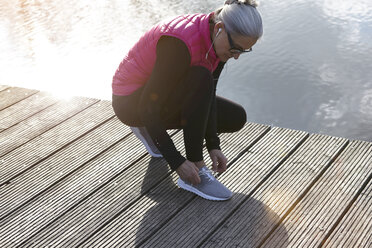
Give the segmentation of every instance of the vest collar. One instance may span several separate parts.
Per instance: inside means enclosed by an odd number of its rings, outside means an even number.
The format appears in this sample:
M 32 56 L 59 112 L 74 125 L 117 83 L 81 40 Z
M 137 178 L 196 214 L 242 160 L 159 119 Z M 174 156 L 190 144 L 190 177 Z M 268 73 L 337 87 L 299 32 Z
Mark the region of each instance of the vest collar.
M 214 71 L 218 65 L 220 61 L 220 60 L 217 56 L 213 47 L 209 50 L 210 47 L 212 46 L 212 42 L 210 33 L 209 22 L 210 18 L 213 16 L 214 12 L 212 12 L 210 13 L 204 17 L 200 24 L 200 30 L 203 37 L 204 47 L 205 45 L 206 51 L 206 53 L 209 49 L 208 55 L 207 58 L 208 62 L 212 64 L 213 70 Z

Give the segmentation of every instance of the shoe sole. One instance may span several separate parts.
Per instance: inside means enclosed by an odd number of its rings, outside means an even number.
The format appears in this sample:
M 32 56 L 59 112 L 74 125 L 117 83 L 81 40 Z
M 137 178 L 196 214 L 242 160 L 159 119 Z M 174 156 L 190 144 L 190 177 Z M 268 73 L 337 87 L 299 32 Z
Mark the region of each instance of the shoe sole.
M 144 137 L 139 133 L 139 129 L 135 128 L 131 128 L 132 131 L 139 140 L 143 143 L 145 147 L 148 152 L 152 157 L 160 158 L 164 157 L 161 154 L 153 153 L 149 145 Z
M 207 195 L 193 187 L 185 183 L 183 180 L 179 179 L 178 179 L 177 183 L 179 187 L 185 190 L 193 193 L 205 199 L 215 201 L 225 201 L 231 199 L 229 198 L 221 198 L 215 197 L 208 195 Z

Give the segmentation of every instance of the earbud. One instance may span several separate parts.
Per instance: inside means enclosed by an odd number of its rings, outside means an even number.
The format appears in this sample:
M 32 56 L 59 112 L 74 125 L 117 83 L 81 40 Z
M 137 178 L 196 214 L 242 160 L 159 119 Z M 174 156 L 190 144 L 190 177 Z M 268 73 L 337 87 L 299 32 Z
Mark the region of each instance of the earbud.
M 216 34 L 216 38 L 222 30 L 223 29 L 219 28 L 217 33 Z

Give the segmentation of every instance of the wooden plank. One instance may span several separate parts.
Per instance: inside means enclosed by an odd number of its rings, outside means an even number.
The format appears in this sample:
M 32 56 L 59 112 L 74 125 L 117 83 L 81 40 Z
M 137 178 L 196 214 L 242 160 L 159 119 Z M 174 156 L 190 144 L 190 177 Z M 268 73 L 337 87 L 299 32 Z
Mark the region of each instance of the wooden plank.
M 159 185 L 143 196 L 131 206 L 121 211 L 119 215 L 112 219 L 101 228 L 97 229 L 97 233 L 93 233 L 82 240 L 83 242 L 79 244 L 79 247 L 137 247 L 156 230 L 162 227 L 167 221 L 172 216 L 184 207 L 185 203 L 195 198 L 188 192 L 181 189 L 177 186 L 178 175 L 174 172 L 171 176 L 162 181 Z M 173 239 L 176 239 L 183 234 L 180 233 Z
M 134 195 L 130 192 L 140 191 L 139 187 L 143 193 L 143 187 L 137 183 L 132 183 L 134 178 L 145 178 L 157 179 L 157 180 L 149 189 L 163 179 L 165 177 L 156 176 L 154 172 L 146 172 L 146 177 L 144 173 L 149 164 L 145 162 L 144 166 L 141 164 L 135 164 L 133 169 L 128 170 L 120 181 L 125 182 L 130 182 L 130 185 L 111 185 L 103 192 L 89 200 L 89 202 L 78 207 L 74 213 L 69 212 L 63 222 L 70 222 L 70 225 L 63 226 L 61 220 L 59 220 L 58 225 L 53 226 L 53 229 L 49 228 L 43 232 L 44 236 L 38 237 L 39 242 L 45 242 L 43 243 L 35 243 L 36 246 L 44 245 L 50 234 L 54 232 L 53 230 L 74 230 L 75 236 L 80 232 L 82 236 L 80 237 L 68 235 L 65 237 L 58 236 L 57 240 L 54 240 L 54 243 L 46 243 L 49 245 L 56 245 L 73 246 L 87 234 L 87 229 L 93 231 L 99 227 L 95 226 L 98 224 L 102 225 L 106 221 L 113 216 L 124 207 L 134 202 L 140 195 Z M 92 212 L 85 209 L 90 208 L 94 206 L 101 211 L 107 209 L 112 210 L 107 212 L 107 217 L 105 214 L 97 215 L 92 218 L 85 216 Z M 117 197 L 109 193 L 112 191 L 119 192 L 118 187 L 129 192 L 124 192 L 120 193 L 124 196 L 118 203 L 118 199 L 111 199 L 107 196 Z M 151 168 L 158 171 L 160 166 L 156 165 Z M 182 143 L 182 136 L 179 136 L 177 143 Z M 102 195 L 105 195 L 106 202 L 102 202 Z M 81 228 L 82 222 L 86 229 L 82 230 Z M 127 198 L 131 201 L 122 201 Z M 167 176 L 170 173 L 167 168 Z M 111 211 L 116 209 L 117 212 Z M 118 178 L 114 181 L 120 180 Z M 141 171 L 137 170 L 141 169 Z
M 9 88 L 10 88 L 10 86 L 4 85 L 0 85 L 0 91 L 3 91 Z
M 228 171 L 221 175 L 220 180 L 235 193 L 231 200 L 223 202 L 212 202 L 199 197 L 195 197 L 190 201 L 169 220 L 162 228 L 151 236 L 144 240 L 143 247 L 195 247 L 217 226 L 237 208 L 262 182 L 266 177 L 270 176 L 273 172 L 287 157 L 308 135 L 303 132 L 278 128 L 274 128 L 266 135 L 236 162 Z M 169 210 L 164 210 L 163 214 L 167 214 Z
M 24 99 L 38 92 L 37 90 L 33 90 L 16 87 L 12 87 L 5 90 L 1 91 L 0 92 L 0 100 L 1 98 L 0 105 L 0 111 Z
M 96 190 L 95 194 L 79 202 L 75 208 L 61 216 L 57 221 L 50 223 L 47 227 L 40 231 L 25 242 L 25 246 L 30 247 L 58 246 L 71 247 L 76 247 L 76 244 L 93 232 L 106 221 L 111 218 L 124 209 L 128 207 L 160 181 L 169 176 L 170 170 L 164 159 L 158 158 L 152 158 L 146 153 L 143 144 L 133 135 L 123 142 L 117 147 L 103 160 L 94 161 L 92 165 L 97 164 L 107 164 L 106 160 L 109 159 L 110 163 L 110 170 L 103 173 L 93 169 L 87 170 L 80 180 L 66 180 L 58 195 L 64 195 L 64 191 L 72 189 L 83 180 L 85 184 L 89 185 L 93 184 L 84 178 L 90 177 L 94 180 L 101 180 L 104 185 Z M 182 133 L 179 131 L 174 139 L 175 143 L 179 145 L 182 141 Z M 53 204 L 58 202 L 60 197 L 56 198 L 55 194 L 51 194 Z M 122 153 L 126 150 L 131 150 L 136 153 Z M 81 197 L 81 192 L 75 192 L 78 194 L 75 198 Z M 80 228 L 84 225 L 84 229 Z
M 318 176 L 323 173 L 323 170 L 343 148 L 348 140 L 320 135 L 312 135 L 305 142 L 275 173 L 272 177 L 268 180 L 252 195 L 250 199 L 240 206 L 240 208 L 210 237 L 203 247 L 222 247 L 248 244 L 253 247 L 259 246 L 260 244 L 273 228 L 283 231 L 280 237 L 284 243 L 288 242 L 288 233 L 285 226 L 280 223 L 280 219 L 298 202 Z
M 0 112 L 0 132 L 24 120 L 38 112 L 44 109 L 57 102 L 57 99 L 51 96 L 51 94 L 43 92 L 39 92 L 7 108 L 1 111 Z
M 293 247 L 314 247 L 319 246 L 327 233 L 367 178 L 372 172 L 372 148 L 370 143 L 358 141 L 353 141 L 343 152 L 331 166 L 322 176 L 319 181 L 315 184 L 304 198 L 289 215 L 285 220 L 283 224 L 288 232 L 288 241 L 284 243 L 283 237 L 284 233 L 284 229 L 276 230 L 270 237 L 264 245 L 268 247 L 288 246 Z
M 140 141 L 132 134 L 131 134 L 101 155 L 67 176 L 64 180 L 55 185 L 38 198 L 31 202 L 8 221 L 7 225 L 3 227 L 6 231 L 0 233 L 0 237 L 7 237 L 7 243 L 16 243 L 20 245 L 41 247 L 50 246 L 59 246 L 62 238 L 73 240 L 81 235 L 92 232 L 89 225 L 85 224 L 90 222 L 91 225 L 96 225 L 106 217 L 120 210 L 131 202 L 136 200 L 143 192 L 148 190 L 170 172 L 164 160 L 151 158 Z M 114 133 L 123 133 L 122 129 L 127 127 L 121 123 L 121 128 L 110 127 L 112 131 L 107 130 L 107 135 Z M 59 230 L 50 232 L 56 228 Z
M 106 223 L 104 227 L 100 229 L 91 237 L 87 237 L 80 246 L 87 247 L 110 247 L 114 246 L 131 247 L 136 246 L 153 232 L 165 223 L 168 218 L 184 206 L 184 204 L 194 198 L 194 195 L 186 191 L 180 189 L 176 186 L 177 174 L 173 173 L 172 175 L 161 182 L 161 183 L 139 199 L 132 207 L 123 210 L 116 216 Z M 221 147 L 227 157 L 231 159 L 238 156 L 242 150 L 252 145 L 268 130 L 267 126 L 260 125 L 249 123 L 239 133 L 227 134 L 221 135 Z M 206 163 L 210 165 L 210 160 L 206 159 Z M 204 157 L 207 158 L 206 153 Z
M 64 100 L 57 103 L 31 117 L 4 131 L 0 133 L 0 156 L 2 156 L 34 138 L 38 136 L 64 121 L 98 101 L 99 100 L 93 99 L 89 99 L 80 97 L 76 97 L 69 100 Z
M 364 190 L 352 207 L 343 218 L 329 238 L 328 238 L 323 247 L 365 247 L 367 248 L 372 247 L 372 182 L 371 180 L 368 185 Z
M 4 183 L 8 183 L 11 179 L 29 169 L 56 152 L 62 149 L 67 145 L 86 133 L 95 128 L 114 116 L 114 113 L 112 109 L 111 102 L 107 101 L 101 101 L 92 105 L 86 109 L 37 137 L 0 158 L 0 189 Z
M 4 203 L 0 207 L 0 221 L 13 213 L 26 204 L 61 180 L 68 175 L 81 167 L 84 167 L 84 164 L 94 158 L 130 133 L 129 128 L 123 125 L 119 120 L 115 118 L 105 123 L 66 147 L 62 150 L 54 154 L 31 169 L 15 178 L 8 184 L 6 184 L 0 188 L 0 202 Z

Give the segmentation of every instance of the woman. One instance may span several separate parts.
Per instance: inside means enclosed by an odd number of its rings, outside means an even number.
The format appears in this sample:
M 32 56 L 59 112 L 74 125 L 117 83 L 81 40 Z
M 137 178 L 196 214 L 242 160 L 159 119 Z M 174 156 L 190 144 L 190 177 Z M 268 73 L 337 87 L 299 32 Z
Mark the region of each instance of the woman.
M 115 113 L 124 124 L 131 126 L 132 131 L 144 144 L 151 155 L 155 157 L 164 157 L 171 167 L 179 176 L 178 185 L 182 188 L 210 200 L 226 200 L 232 197 L 232 193 L 214 177 L 205 164 L 202 151 L 204 138 L 212 163 L 213 171 L 222 172 L 226 170 L 227 159 L 220 149 L 220 141 L 216 133 L 235 132 L 241 129 L 246 121 L 246 114 L 244 109 L 239 105 L 216 95 L 216 87 L 217 81 L 226 61 L 231 58 L 238 59 L 241 54 L 252 51 L 252 47 L 262 35 L 262 21 L 254 1 L 225 1 L 225 5 L 214 12 L 207 14 L 182 15 L 163 22 L 153 27 L 143 35 L 122 61 L 113 78 L 113 106 Z M 177 151 L 172 140 L 166 131 L 168 129 L 183 129 L 186 159 Z

